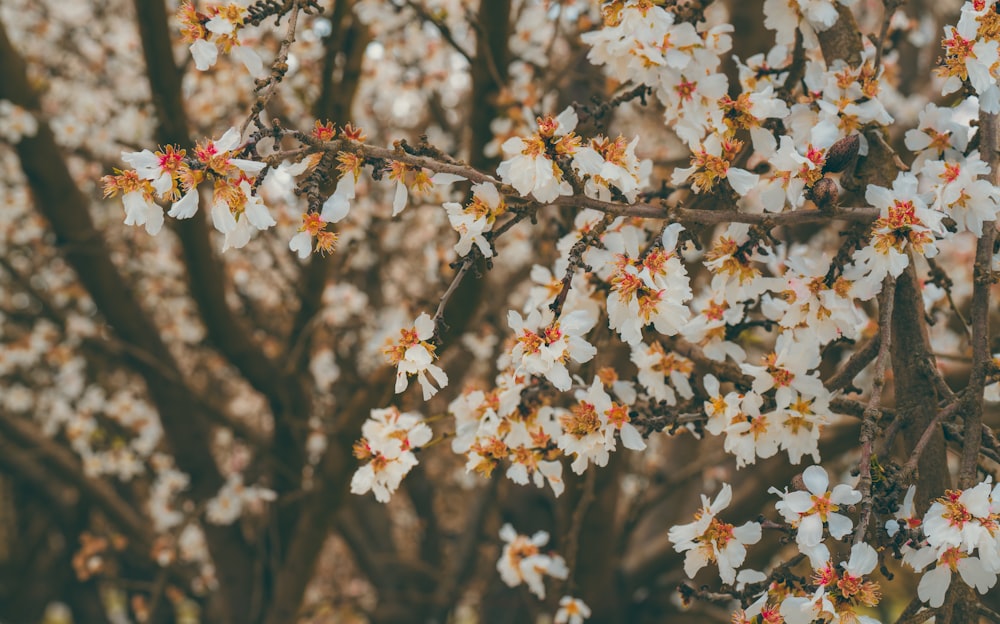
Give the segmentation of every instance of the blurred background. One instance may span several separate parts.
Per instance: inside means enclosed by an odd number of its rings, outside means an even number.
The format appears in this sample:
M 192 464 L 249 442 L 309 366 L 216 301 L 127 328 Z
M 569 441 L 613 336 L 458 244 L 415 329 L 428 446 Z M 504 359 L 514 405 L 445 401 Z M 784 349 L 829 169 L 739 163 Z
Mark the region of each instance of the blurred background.
M 413 197 L 405 213 L 390 220 L 394 183 L 364 176 L 335 252 L 301 261 L 287 249 L 307 204 L 289 173 L 273 169 L 259 190 L 278 225 L 241 248 L 220 254 L 221 239 L 206 220 L 206 200 L 193 220 L 169 222 L 157 237 L 124 224 L 121 200 L 102 198 L 101 177 L 125 166 L 120 154 L 173 143 L 188 149 L 245 121 L 254 100 L 254 82 L 241 62 L 223 53 L 210 72 L 195 71 L 172 0 L 0 0 L 0 623 L 9 624 L 449 622 L 517 623 L 548 621 L 567 589 L 556 582 L 545 601 L 502 583 L 496 571 L 500 526 L 508 521 L 521 533 L 550 532 L 550 548 L 568 558 L 574 592 L 594 609 L 593 622 L 729 622 L 729 604 L 682 604 L 676 586 L 685 579 L 681 557 L 666 539 L 668 526 L 691 520 L 702 492 L 715 492 L 722 481 L 734 483 L 730 522 L 753 520 L 770 507 L 767 486 L 786 484 L 800 470 L 778 456 L 739 473 L 719 441 L 654 433 L 644 454 L 618 451 L 606 469 L 567 476 L 564 495 L 466 471 L 464 458 L 450 452 L 448 405 L 465 387 L 490 388 L 507 331 L 506 310 L 520 309 L 539 280 L 532 266 L 553 267 L 557 241 L 573 227 L 573 209 L 552 209 L 516 226 L 498 242 L 496 262 L 479 264 L 449 300 L 441 362 L 452 383 L 426 405 L 413 390 L 398 396 L 381 348 L 422 311 L 434 311 L 453 274 L 455 236 L 439 204 L 468 192 L 462 185 Z M 601 3 L 566 0 L 320 0 L 300 17 L 285 79 L 260 116 L 308 131 L 316 119 L 363 128 L 371 145 L 425 142 L 484 171 L 494 171 L 504 139 L 533 131 L 535 115 L 557 113 L 573 102 L 597 106 L 623 87 L 587 61 L 580 35 L 602 24 Z M 347 491 L 357 463 L 350 451 L 370 410 L 391 405 L 423 413 L 441 443 L 428 447 L 389 505 Z M 958 3 L 912 0 L 898 18 L 932 45 L 919 47 L 901 35 L 886 66 L 899 77 L 896 110 L 900 128 L 911 127 L 933 91 L 927 82 L 943 23 L 953 22 Z M 639 156 L 653 160 L 655 184 L 688 159 L 681 143 L 663 127 L 662 112 L 653 100 L 645 107 L 635 100 L 581 121 L 580 134 L 640 135 Z M 736 25 L 733 53 L 743 58 L 772 47 L 759 2 L 690 2 L 684 7 Z M 857 460 L 858 420 L 846 419 L 827 428 L 820 445 L 833 470 L 847 471 Z M 933 330 L 945 378 L 963 383 L 967 373 L 956 331 L 943 320 Z M 270 17 L 240 33 L 270 63 L 288 24 Z M 787 551 L 781 535 L 767 535 L 747 565 L 761 569 Z M 631 372 L 627 348 L 607 340 L 593 365 Z M 860 0 L 855 10 L 865 33 L 878 28 L 882 4 Z M 895 616 L 912 597 L 906 592 L 883 600 L 883 622 Z M 679 355 L 675 366 L 697 381 L 703 370 Z M 971 286 L 958 275 L 953 296 L 964 301 Z M 253 7 L 274 12 L 283 2 L 256 2 Z M 723 65 L 738 93 L 735 63 Z M 767 335 L 747 336 L 751 350 Z

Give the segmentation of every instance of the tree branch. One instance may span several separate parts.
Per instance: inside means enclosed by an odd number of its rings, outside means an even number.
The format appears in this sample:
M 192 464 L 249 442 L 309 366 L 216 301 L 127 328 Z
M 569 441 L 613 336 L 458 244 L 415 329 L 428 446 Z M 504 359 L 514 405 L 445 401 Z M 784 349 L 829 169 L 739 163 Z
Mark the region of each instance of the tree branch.
M 996 232 L 994 222 L 990 221 L 983 224 L 983 234 L 977 243 L 973 272 L 973 290 L 970 313 L 973 359 L 969 384 L 963 395 L 962 407 L 965 423 L 965 438 L 959 470 L 959 487 L 964 489 L 971 487 L 978 482 L 977 467 L 982 437 L 980 433 L 983 427 L 983 390 L 992 366 L 989 339 L 990 290 L 993 284 L 992 275 L 992 259 Z M 979 126 L 980 148 L 987 157 L 990 166 L 989 181 L 995 188 L 1000 182 L 1000 140 L 998 136 L 998 119 L 996 115 L 981 113 Z
M 276 365 L 263 352 L 243 318 L 233 314 L 225 299 L 227 281 L 223 265 L 211 248 L 206 211 L 201 209 L 190 219 L 171 219 L 181 243 L 192 297 L 196 302 L 210 341 L 227 360 L 232 363 L 255 389 L 265 395 L 272 404 L 281 403 Z M 152 96 L 157 115 L 157 139 L 160 143 L 190 147 L 189 122 L 182 98 L 181 75 L 174 63 L 168 20 L 163 0 L 133 0 Z
M 40 119 L 36 136 L 23 138 L 16 146 L 22 169 L 35 198 L 35 206 L 49 222 L 64 256 L 90 295 L 99 311 L 125 342 L 133 344 L 157 359 L 160 364 L 180 377 L 177 364 L 153 322 L 140 305 L 110 258 L 110 251 L 92 221 L 87 200 L 75 184 L 47 123 Z M 197 404 L 175 384 L 167 383 L 159 369 L 137 359 L 136 368 L 145 379 L 150 396 L 158 408 L 163 429 L 179 468 L 191 476 L 191 495 L 196 502 L 215 496 L 224 482 L 210 449 L 210 429 Z M 230 595 L 229 606 L 238 610 L 236 595 L 250 591 L 248 553 L 237 526 L 205 528 L 211 555 L 219 566 L 219 580 L 224 591 Z M 31 111 L 41 110 L 39 98 L 28 82 L 24 61 L 14 49 L 4 29 L 0 27 L 0 99 L 7 99 Z M 240 613 L 230 613 L 225 618 L 231 621 L 247 621 Z
M 879 345 L 876 361 L 871 393 L 864 413 L 860 437 L 861 448 L 859 489 L 862 495 L 862 511 L 854 537 L 854 545 L 864 541 L 873 507 L 871 465 L 874 443 L 877 431 L 877 421 L 880 415 L 881 401 L 891 343 L 891 325 L 895 291 L 893 278 L 885 277 L 880 298 L 879 315 L 879 334 L 882 338 Z

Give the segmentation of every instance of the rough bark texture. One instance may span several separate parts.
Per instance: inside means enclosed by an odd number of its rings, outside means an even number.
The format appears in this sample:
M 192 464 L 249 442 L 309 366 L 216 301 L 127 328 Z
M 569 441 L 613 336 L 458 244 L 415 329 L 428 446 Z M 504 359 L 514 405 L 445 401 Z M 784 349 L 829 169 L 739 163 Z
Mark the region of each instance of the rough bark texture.
M 939 397 L 927 375 L 927 367 L 935 365 L 930 355 L 921 296 L 917 287 L 917 277 L 912 265 L 896 281 L 896 301 L 893 312 L 892 353 L 896 409 L 906 420 L 902 430 L 907 454 L 913 447 L 937 412 Z M 921 456 L 918 468 L 917 506 L 921 513 L 926 509 L 930 501 L 940 496 L 949 484 L 943 435 L 938 429 Z
M 159 410 L 165 434 L 179 468 L 192 476 L 191 493 L 195 500 L 204 501 L 217 493 L 223 481 L 209 448 L 210 432 L 209 421 L 182 382 L 177 365 L 147 313 L 140 306 L 133 292 L 110 259 L 110 252 L 100 232 L 96 230 L 89 213 L 89 202 L 75 184 L 48 125 L 40 122 L 37 134 L 18 143 L 17 150 L 23 172 L 32 191 L 36 206 L 50 224 L 60 251 L 73 268 L 101 314 L 119 337 L 146 357 L 134 357 L 134 368 L 146 381 L 150 397 Z M 227 564 L 219 568 L 219 581 L 231 611 L 225 618 L 231 622 L 249 622 L 240 609 L 247 601 L 236 598 L 252 587 L 250 556 L 237 526 L 229 527 L 208 527 L 206 533 L 213 558 Z M 39 110 L 39 98 L 27 81 L 24 61 L 13 48 L 5 32 L 0 29 L 0 96 L 30 110 Z

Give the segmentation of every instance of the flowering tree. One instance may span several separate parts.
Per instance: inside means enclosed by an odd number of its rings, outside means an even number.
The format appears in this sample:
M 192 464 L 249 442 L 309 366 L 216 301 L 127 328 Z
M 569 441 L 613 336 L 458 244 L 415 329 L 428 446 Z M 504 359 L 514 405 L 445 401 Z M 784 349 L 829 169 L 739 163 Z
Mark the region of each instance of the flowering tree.
M 14 621 L 289 623 L 435 621 L 522 622 L 546 613 L 557 622 L 968 622 L 1000 618 L 995 586 L 1000 569 L 1000 445 L 990 425 L 1000 393 L 991 297 L 1000 263 L 994 222 L 1000 206 L 1000 13 L 992 0 L 928 7 L 922 1 L 766 0 L 763 4 L 660 0 L 334 0 L 33 2 L 9 0 L 0 5 L 0 161 L 4 169 L 0 270 L 0 617 Z

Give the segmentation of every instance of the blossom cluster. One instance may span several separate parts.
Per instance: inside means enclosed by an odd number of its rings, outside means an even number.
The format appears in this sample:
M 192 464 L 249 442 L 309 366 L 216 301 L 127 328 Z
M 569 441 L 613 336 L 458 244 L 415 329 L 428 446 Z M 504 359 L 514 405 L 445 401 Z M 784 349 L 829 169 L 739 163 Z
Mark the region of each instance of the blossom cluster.
M 206 180 L 214 183 L 211 216 L 215 229 L 224 235 L 223 249 L 245 247 L 254 231 L 267 229 L 277 224 L 256 192 L 253 177 L 265 168 L 265 163 L 238 157 L 242 150 L 240 132 L 235 128 L 231 128 L 217 140 L 209 140 L 197 146 L 189 158 L 186 150 L 168 145 L 160 151 L 122 152 L 122 159 L 133 168 L 104 177 L 104 193 L 106 198 L 121 193 L 126 215 L 125 225 L 142 225 L 151 234 L 157 234 L 164 224 L 164 211 L 155 200 L 172 201 L 169 216 L 179 219 L 188 219 L 195 215 L 199 207 L 199 185 Z
M 489 183 L 480 183 L 472 186 L 472 197 L 468 205 L 463 208 L 460 204 L 453 202 L 443 204 L 452 227 L 459 233 L 460 237 L 454 248 L 457 254 L 464 256 L 468 254 L 474 244 L 485 258 L 493 257 L 493 249 L 485 235 L 491 231 L 498 217 L 506 212 L 506 203 L 494 185 Z
M 276 500 L 276 493 L 272 490 L 258 486 L 244 486 L 242 475 L 234 474 L 227 481 L 216 496 L 208 501 L 206 505 L 206 518 L 209 523 L 220 525 L 231 524 L 244 515 L 244 509 L 256 509 L 259 513 L 264 503 Z
M 448 380 L 446 373 L 438 366 L 432 363 L 435 358 L 435 347 L 431 341 L 435 333 L 434 320 L 423 312 L 416 320 L 413 327 L 400 329 L 400 341 L 388 344 L 383 350 L 390 363 L 397 366 L 395 389 L 397 393 L 402 392 L 407 388 L 409 376 L 416 376 L 423 392 L 423 399 L 427 400 L 436 394 L 440 388 L 447 386 Z M 432 378 L 438 387 L 431 383 Z
M 818 621 L 878 623 L 863 610 L 878 605 L 882 597 L 879 583 L 868 578 L 878 567 L 882 554 L 865 542 L 854 543 L 848 560 L 837 565 L 824 533 L 834 540 L 841 540 L 851 533 L 854 524 L 846 514 L 862 499 L 861 493 L 844 483 L 831 488 L 826 470 L 812 465 L 802 473 L 802 490 L 770 490 L 782 498 L 776 505 L 782 521 L 794 531 L 797 550 L 807 557 L 813 570 L 811 582 L 798 586 L 773 581 L 772 577 L 751 569 L 738 570 L 746 558 L 746 547 L 761 540 L 761 524 L 752 521 L 735 528 L 718 517 L 732 500 L 731 485 L 725 484 L 713 502 L 703 495 L 703 505 L 692 523 L 671 527 L 669 535 L 677 552 L 686 552 L 685 571 L 690 578 L 711 562 L 717 565 L 722 582 L 739 587 L 765 582 L 765 590 L 747 607 L 736 612 L 733 622 L 778 621 L 801 624 Z M 897 557 L 922 575 L 917 590 L 918 597 L 932 608 L 941 607 L 954 575 L 983 595 L 995 586 L 1000 569 L 1000 547 L 995 530 L 1000 513 L 1000 488 L 988 479 L 966 490 L 951 490 L 931 504 L 922 517 L 914 513 L 915 486 L 911 486 L 894 516 L 885 523 L 881 540 L 895 540 Z
M 950 490 L 931 504 L 922 518 L 914 516 L 913 501 L 915 488 L 911 486 L 895 518 L 887 522 L 886 529 L 891 536 L 905 529 L 907 540 L 903 547 L 903 562 L 917 571 L 924 571 L 917 589 L 919 598 L 933 608 L 941 606 L 954 575 L 958 574 L 967 585 L 984 594 L 994 587 L 1000 574 L 1000 535 L 996 529 L 1000 520 L 1000 487 L 987 480 L 965 490 Z
M 509 373 L 498 375 L 496 388 L 486 392 L 482 390 L 468 390 L 449 403 L 448 412 L 455 417 L 455 435 L 451 447 L 454 452 L 466 456 L 466 470 L 489 476 L 502 461 L 511 462 L 505 475 L 515 483 L 524 484 L 532 482 L 538 487 L 544 487 L 547 482 L 558 497 L 566 488 L 562 478 L 563 469 L 555 443 L 562 435 L 559 417 L 565 413 L 550 406 L 542 406 L 535 409 L 518 409 L 521 395 L 526 386 L 524 378 Z
M 362 427 L 362 437 L 354 446 L 354 455 L 360 461 L 365 462 L 355 473 L 351 481 L 351 493 L 362 494 L 372 491 L 379 502 L 387 502 L 392 494 L 399 486 L 403 478 L 418 462 L 414 452 L 431 441 L 433 433 L 420 414 L 413 412 L 401 412 L 393 407 L 381 409 L 374 409 Z
M 743 563 L 747 554 L 746 546 L 755 544 L 761 539 L 762 533 L 761 525 L 756 522 L 749 522 L 737 527 L 722 521 L 717 515 L 732 502 L 732 487 L 725 483 L 713 502 L 703 495 L 702 506 L 692 523 L 670 527 L 669 538 L 677 552 L 686 552 L 684 565 L 685 573 L 692 578 L 702 568 L 710 563 L 716 563 L 720 576 L 724 583 L 732 584 L 736 581 L 737 570 Z
M 38 125 L 36 119 L 30 112 L 8 100 L 0 100 L 0 137 L 11 144 L 17 144 L 25 137 L 33 137 L 37 132 Z
M 184 39 L 191 44 L 189 48 L 197 69 L 201 71 L 207 70 L 216 64 L 219 51 L 229 54 L 241 61 L 253 78 L 262 78 L 265 74 L 263 62 L 255 49 L 241 42 L 240 33 L 247 23 L 248 14 L 247 10 L 248 0 L 238 0 L 227 4 L 208 5 L 203 13 L 197 10 L 192 2 L 188 1 L 181 5 L 178 14 Z
M 875 607 L 881 602 L 881 588 L 878 582 L 866 578 L 878 567 L 879 555 L 871 545 L 861 542 L 852 546 L 849 559 L 837 566 L 830 561 L 815 568 L 813 578 L 816 589 L 812 596 L 789 596 L 781 603 L 780 614 L 787 624 L 809 624 L 817 620 L 840 623 L 857 622 L 861 624 L 880 624 L 879 620 L 863 613 L 863 609 Z M 768 598 L 765 592 L 763 599 Z
M 546 553 L 541 550 L 549 541 L 549 534 L 541 530 L 530 536 L 518 534 L 511 524 L 505 524 L 500 531 L 500 537 L 505 543 L 496 566 L 502 580 L 510 587 L 516 587 L 523 584 L 541 600 L 547 595 L 543 577 L 548 576 L 558 579 L 566 579 L 568 572 L 565 560 L 556 553 Z
M 735 62 L 739 83 L 731 85 L 721 67 L 735 28 L 715 17 L 652 0 L 615 0 L 605 3 L 603 24 L 582 35 L 590 59 L 616 81 L 656 98 L 663 122 L 690 152 L 657 190 L 649 187 L 653 164 L 638 133 L 578 135 L 604 112 L 578 103 L 557 113 L 551 97 L 516 88 L 546 63 L 540 34 L 518 26 L 513 39 L 523 58 L 510 68 L 510 92 L 498 95 L 510 117 L 493 122 L 496 172 L 474 171 L 425 143 L 418 149 L 399 141 L 393 150 L 370 145 L 360 129 L 316 121 L 311 134 L 252 123 L 186 150 L 173 146 L 121 154 L 132 168 L 104 178 L 106 196 L 122 195 L 126 222 L 157 234 L 167 216 L 190 219 L 199 209 L 199 186 L 212 182 L 211 218 L 225 249 L 246 247 L 253 234 L 279 225 L 259 190 L 273 184 L 310 201 L 287 247 L 301 259 L 365 237 L 327 229 L 351 215 L 361 231 L 382 211 L 399 227 L 386 237 L 421 241 L 427 273 L 463 262 L 454 285 L 476 261 L 511 257 L 509 273 L 528 275 L 505 301 L 506 338 L 465 335 L 463 343 L 485 362 L 500 344 L 494 366 L 446 405 L 456 430 L 450 448 L 464 459 L 466 471 L 488 476 L 500 466 L 506 479 L 563 494 L 565 464 L 577 474 L 607 465 L 619 446 L 641 452 L 655 430 L 717 436 L 738 469 L 784 452 L 790 463 L 819 462 L 823 427 L 837 421 L 836 392 L 819 377 L 844 345 L 872 336 L 868 302 L 911 266 L 921 271 L 949 245 L 991 232 L 1000 207 L 981 133 L 968 122 L 979 112 L 1000 113 L 1000 31 L 994 0 L 967 2 L 957 25 L 945 28 L 944 93 L 972 88 L 957 106 L 904 107 L 891 84 L 893 58 L 873 42 L 864 40 L 856 63 L 822 58 L 817 39 L 847 13 L 852 0 L 766 0 L 765 25 L 777 34 L 774 48 Z M 794 490 L 773 488 L 779 520 L 732 525 L 721 519 L 734 494 L 726 483 L 713 501 L 705 496 L 693 522 L 672 527 L 668 533 L 689 577 L 713 564 L 724 584 L 740 586 L 768 581 L 768 588 L 733 621 L 874 622 L 864 611 L 880 604 L 880 587 L 870 578 L 883 554 L 859 538 L 846 559 L 835 545 L 856 530 L 851 514 L 864 497 L 860 488 L 831 482 L 827 470 L 812 464 Z M 918 597 L 937 608 L 955 574 L 984 594 L 1000 574 L 997 492 L 988 481 L 963 491 L 947 492 L 920 520 L 912 516 L 912 490 L 887 535 L 905 537 L 903 561 L 922 574 Z M 353 451 L 360 463 L 350 490 L 387 503 L 434 435 L 420 414 L 391 407 L 373 410 Z M 449 289 L 434 317 L 424 312 L 380 350 L 395 370 L 395 392 L 404 393 L 414 377 L 426 402 L 450 384 L 438 351 Z M 264 73 L 260 58 L 240 39 L 249 23 L 246 2 L 196 8 L 185 2 L 179 15 L 197 69 L 208 69 L 222 50 L 239 58 L 256 78 Z M 522 536 L 505 524 L 498 571 L 509 586 L 523 584 L 544 599 L 544 576 L 566 578 L 563 558 L 542 552 L 549 535 Z M 147 426 L 126 451 L 96 453 L 89 447 L 93 423 L 68 418 L 65 431 L 90 472 L 133 478 L 160 438 L 157 426 Z M 782 529 L 813 570 L 808 582 L 771 582 L 771 576 L 741 567 L 766 527 Z M 245 486 L 236 471 L 205 508 L 208 522 L 225 525 L 276 497 L 268 488 Z M 904 138 L 913 163 L 877 183 L 853 165 L 876 150 L 890 154 L 888 126 L 919 116 Z M 176 507 L 188 477 L 169 467 L 158 471 L 150 503 L 166 531 L 194 526 Z M 862 223 L 846 238 L 816 236 L 803 246 L 774 225 L 789 216 L 818 221 L 817 215 Z M 37 120 L 25 110 L 0 100 L 0 135 L 13 143 L 36 133 Z M 313 358 L 317 385 L 331 387 L 341 374 L 332 348 Z M 528 218 L 562 235 L 552 247 L 510 227 Z M 320 421 L 310 417 L 309 463 L 315 465 L 327 448 Z M 566 595 L 555 620 L 575 622 L 590 614 L 584 602 Z M 351 269 L 371 269 L 377 255 L 365 249 L 345 260 Z M 357 17 L 377 29 L 377 11 L 361 2 Z M 927 283 L 923 294 L 930 315 L 941 287 Z M 435 217 L 416 218 L 410 203 L 433 207 Z M 476 180 L 463 200 L 449 185 Z M 384 290 L 393 297 L 413 293 L 404 283 Z M 840 196 L 854 197 L 863 208 L 842 208 Z M 546 265 L 523 260 L 537 247 Z M 378 315 L 369 325 L 399 326 Z M 388 180 L 380 195 L 368 181 Z M 987 386 L 987 399 L 999 396 L 995 382 Z M 444 231 L 448 243 L 426 244 Z M 605 366 L 616 347 L 619 361 Z M 840 246 L 836 255 L 815 251 Z
M 846 515 L 837 512 L 843 507 L 853 505 L 861 501 L 861 493 L 846 484 L 839 484 L 829 490 L 829 478 L 825 470 L 818 466 L 810 466 L 801 474 L 805 490 L 787 491 L 782 492 L 774 488 L 769 491 L 780 496 L 782 500 L 776 504 L 776 508 L 786 522 L 796 529 L 796 542 L 801 552 L 808 556 L 814 567 L 818 567 L 830 558 L 830 552 L 823 540 L 824 528 L 828 531 L 831 537 L 838 540 L 849 534 L 853 527 L 852 521 Z
M 974 0 L 963 4 L 957 26 L 947 26 L 942 44 L 944 51 L 943 65 L 937 70 L 945 79 L 941 94 L 952 93 L 962 88 L 963 84 L 970 84 L 979 97 L 982 110 L 992 114 L 1000 113 L 1000 88 L 996 66 L 1000 58 L 1000 30 L 997 26 L 997 14 L 995 10 L 995 0 Z
M 665 119 L 688 144 L 697 144 L 708 132 L 724 127 L 723 113 L 716 104 L 727 92 L 728 80 L 720 71 L 721 55 L 732 48 L 730 24 L 709 27 L 678 20 L 673 12 L 651 2 L 639 0 L 613 3 L 605 13 L 605 27 L 582 35 L 583 41 L 591 46 L 587 57 L 594 65 L 604 65 L 611 76 L 625 77 L 652 88 L 665 109 Z
M 537 118 L 537 131 L 529 137 L 513 136 L 501 145 L 504 158 L 496 170 L 503 182 L 509 184 L 523 196 L 530 195 L 540 202 L 547 203 L 574 193 L 573 182 L 583 185 L 582 192 L 589 197 L 608 201 L 616 194 L 630 202 L 635 201 L 639 189 L 646 184 L 652 165 L 648 160 L 640 160 L 635 153 L 639 137 L 628 140 L 621 136 L 612 139 L 602 136 L 595 136 L 586 143 L 574 131 L 579 121 L 576 111 L 571 106 L 555 117 L 549 116 Z M 570 171 L 575 173 L 575 179 L 568 176 Z
M 796 533 L 796 544 L 801 553 L 808 556 L 813 572 L 811 583 L 798 587 L 782 585 L 771 581 L 768 575 L 752 569 L 739 570 L 747 555 L 747 546 L 757 544 L 762 538 L 762 524 L 752 521 L 735 528 L 718 516 L 732 501 L 732 487 L 725 483 L 714 501 L 702 496 L 703 505 L 692 523 L 671 527 L 669 536 L 677 552 L 686 552 L 685 571 L 690 578 L 709 563 L 715 564 L 724 583 L 741 587 L 764 583 L 766 588 L 748 607 L 734 613 L 733 622 L 748 623 L 757 621 L 805 624 L 815 621 L 878 623 L 858 610 L 878 605 L 881 598 L 879 583 L 866 578 L 878 565 L 879 555 L 871 545 L 860 541 L 853 546 L 848 560 L 835 565 L 823 536 L 825 526 L 833 539 L 839 540 L 852 530 L 852 520 L 837 512 L 843 506 L 860 502 L 861 494 L 846 484 L 839 484 L 830 491 L 827 472 L 819 466 L 810 466 L 802 475 L 805 489 L 792 492 L 770 490 L 782 497 L 776 506 L 782 518 Z

